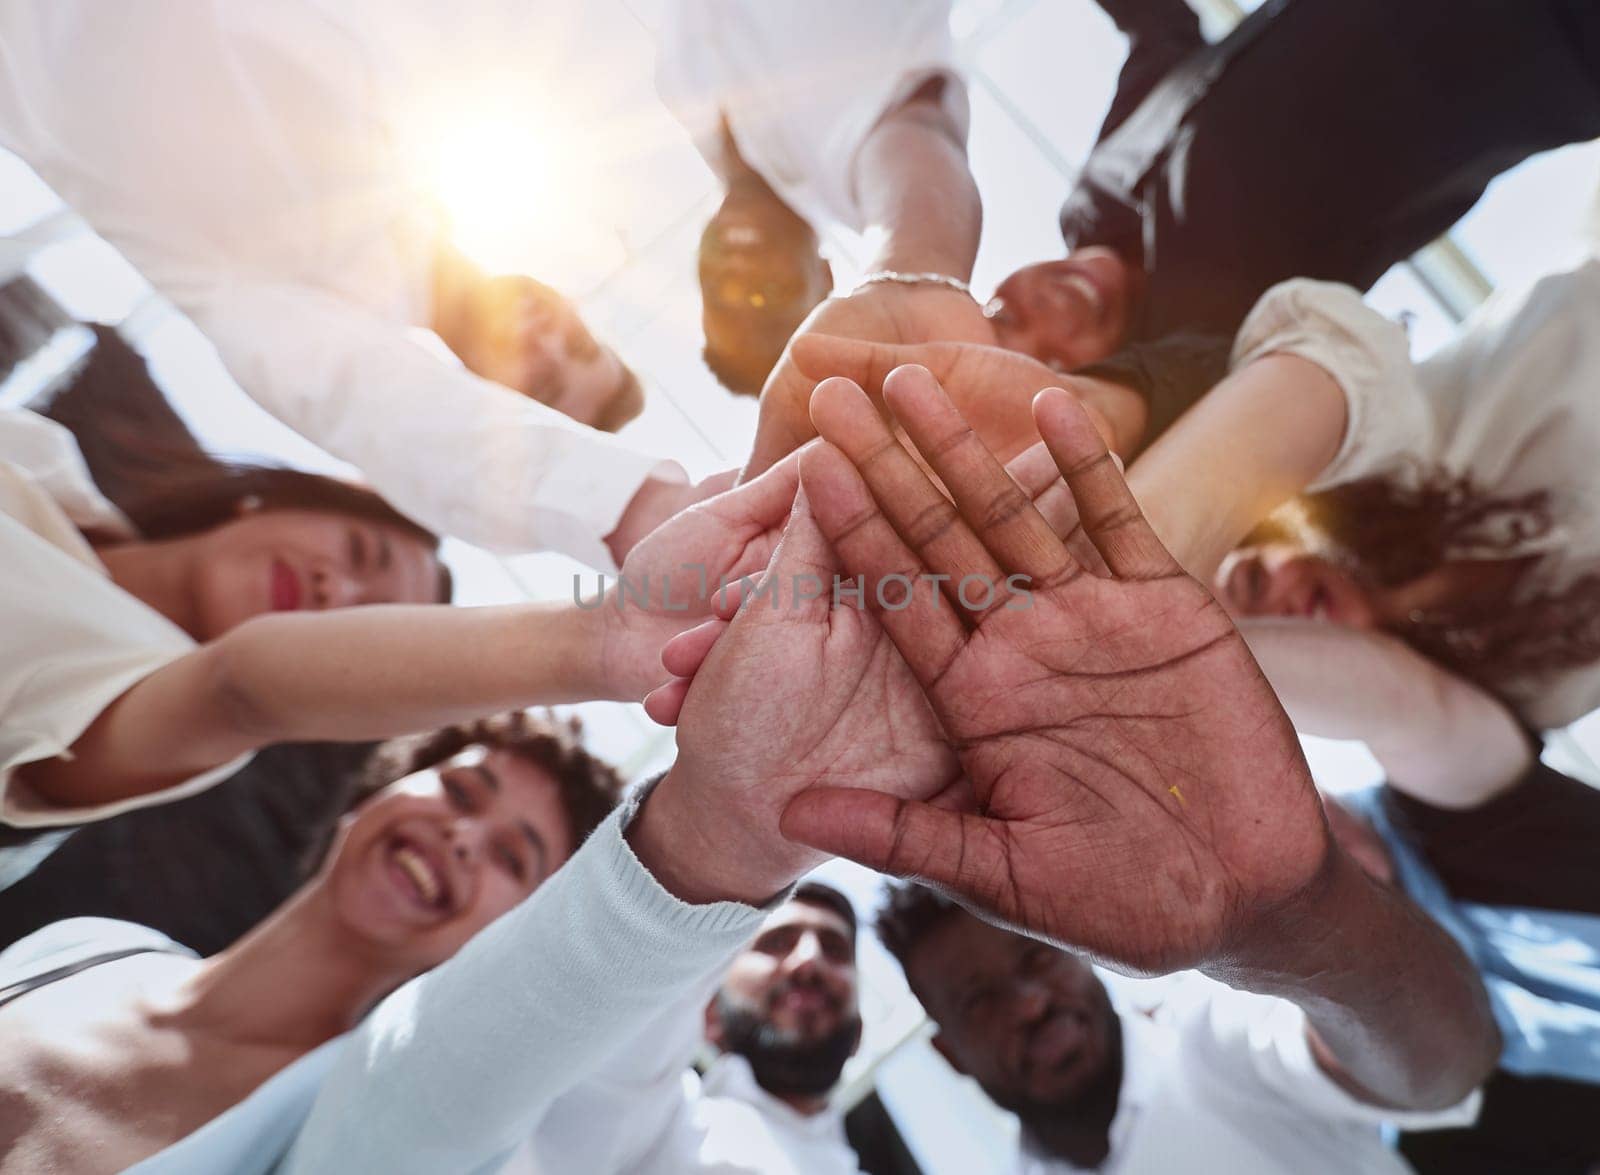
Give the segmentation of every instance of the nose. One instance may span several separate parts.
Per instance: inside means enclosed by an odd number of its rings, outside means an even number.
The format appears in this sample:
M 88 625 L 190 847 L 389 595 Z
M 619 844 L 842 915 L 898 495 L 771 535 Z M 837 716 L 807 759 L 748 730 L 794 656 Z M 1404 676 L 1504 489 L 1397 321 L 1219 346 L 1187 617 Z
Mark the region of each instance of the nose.
M 824 958 L 823 949 L 818 935 L 813 932 L 808 932 L 799 936 L 785 961 L 787 970 L 790 974 L 813 973 L 821 968 Z
M 1021 1025 L 1030 1025 L 1041 1019 L 1048 1010 L 1051 1002 L 1049 991 L 1040 983 L 1027 979 L 1021 979 L 1012 987 L 1012 1009 L 1016 1022 Z
M 470 869 L 482 859 L 487 831 L 483 822 L 467 817 L 461 817 L 448 824 L 445 833 L 446 850 L 457 864 Z
M 320 565 L 312 571 L 314 597 L 322 610 L 356 606 L 364 601 L 366 585 L 360 578 L 346 571 L 330 565 Z

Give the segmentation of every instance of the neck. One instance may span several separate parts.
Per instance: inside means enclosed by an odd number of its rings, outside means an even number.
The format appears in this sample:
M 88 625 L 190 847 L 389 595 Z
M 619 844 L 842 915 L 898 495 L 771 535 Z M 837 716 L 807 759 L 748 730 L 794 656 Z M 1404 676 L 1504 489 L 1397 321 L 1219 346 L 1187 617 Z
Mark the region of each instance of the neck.
M 96 554 L 105 565 L 117 585 L 160 613 L 192 636 L 199 640 L 197 610 L 190 586 L 193 582 L 190 574 L 196 551 L 194 535 L 179 538 L 154 541 L 135 541 L 96 548 Z
M 1018 1113 L 1035 1145 L 1048 1154 L 1065 1159 L 1075 1166 L 1094 1168 L 1103 1163 L 1110 1153 L 1110 1130 L 1119 1104 L 1124 1068 L 1120 1023 L 1117 1030 L 1118 1044 L 1104 1072 L 1091 1089 L 1085 1091 L 1066 1105 L 1050 1108 L 1039 1107 Z
M 813 1116 L 820 1113 L 828 1107 L 828 1097 L 824 1095 L 774 1094 L 775 1097 L 803 1116 Z
M 332 911 L 330 898 L 321 884 L 306 887 L 269 919 L 225 951 L 206 960 L 184 987 L 174 1019 L 242 1041 L 308 1050 L 352 1028 L 372 1005 L 414 973 L 378 951 L 356 942 Z

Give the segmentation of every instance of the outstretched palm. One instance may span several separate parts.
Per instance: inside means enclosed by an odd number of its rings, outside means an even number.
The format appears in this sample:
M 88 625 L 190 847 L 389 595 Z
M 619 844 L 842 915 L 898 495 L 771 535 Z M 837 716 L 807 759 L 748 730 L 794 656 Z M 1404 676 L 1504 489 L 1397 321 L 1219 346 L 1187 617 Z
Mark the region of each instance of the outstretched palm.
M 1128 969 L 1161 972 L 1200 964 L 1239 944 L 1253 919 L 1309 886 L 1323 862 L 1327 841 L 1318 803 L 1290 724 L 1229 619 L 1199 584 L 1184 574 L 1150 531 L 1086 417 L 1064 393 L 1040 399 L 1039 423 L 1110 575 L 1084 573 L 923 370 L 905 369 L 885 389 L 896 415 L 956 499 L 948 503 L 892 439 L 863 395 L 841 382 L 819 390 L 815 411 L 822 434 L 840 446 L 805 454 L 801 475 L 819 524 L 849 570 L 875 578 L 913 568 L 998 582 L 1021 572 L 1035 585 L 1026 609 L 1017 600 L 924 602 L 880 618 L 924 688 L 971 781 L 973 806 L 958 813 L 863 791 L 812 792 L 797 798 L 785 813 L 785 834 L 888 871 L 923 877 L 1032 933 L 1087 950 Z

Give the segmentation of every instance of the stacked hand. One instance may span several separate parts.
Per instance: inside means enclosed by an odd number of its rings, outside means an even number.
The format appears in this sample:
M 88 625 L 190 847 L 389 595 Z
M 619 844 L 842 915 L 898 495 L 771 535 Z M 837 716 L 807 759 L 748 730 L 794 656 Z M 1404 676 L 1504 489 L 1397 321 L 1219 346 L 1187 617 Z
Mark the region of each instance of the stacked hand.
M 884 382 L 886 404 L 954 498 L 948 501 L 894 437 L 865 394 L 846 380 L 827 381 L 815 394 L 812 416 L 826 441 L 801 454 L 805 508 L 794 515 L 810 566 L 866 576 L 865 605 L 904 660 L 967 779 L 959 787 L 920 723 L 903 756 L 890 758 L 908 685 L 878 658 L 882 643 L 853 609 L 781 610 L 774 619 L 748 603 L 708 655 L 686 635 L 668 667 L 685 677 L 699 669 L 683 703 L 680 737 L 684 786 L 703 780 L 707 802 L 736 810 L 715 781 L 735 776 L 741 793 L 781 812 L 786 840 L 929 882 L 1030 933 L 1083 948 L 1128 969 L 1167 972 L 1247 951 L 1262 917 L 1312 890 L 1328 857 L 1327 831 L 1291 726 L 1226 614 L 1169 556 L 1145 522 L 1089 418 L 1071 395 L 1054 389 L 1037 397 L 1034 417 L 1106 574 L 1088 574 L 974 434 L 927 371 L 907 367 Z M 873 583 L 933 573 L 950 589 L 968 576 L 968 593 L 918 591 L 904 608 L 883 608 Z M 987 599 L 978 584 L 1000 585 L 1021 573 L 1034 585 L 1027 609 L 1001 589 Z
M 994 330 L 975 300 L 968 294 L 937 284 L 912 285 L 884 282 L 869 285 L 851 295 L 824 300 L 802 323 L 763 388 L 756 439 L 743 477 L 756 475 L 816 435 L 809 416 L 809 400 L 818 382 L 829 375 L 850 374 L 849 369 L 830 369 L 832 352 L 811 346 L 812 340 L 851 340 L 859 344 L 902 345 L 947 341 L 994 346 Z
M 1144 426 L 1145 406 L 1136 392 L 1108 381 L 1060 374 L 1027 355 L 995 346 L 992 336 L 899 343 L 838 337 L 815 332 L 794 340 L 779 371 L 764 391 L 755 446 L 742 476 L 753 476 L 816 434 L 809 407 L 812 394 L 822 379 L 840 375 L 853 381 L 881 404 L 884 382 L 901 365 L 917 364 L 930 371 L 986 446 L 1004 461 L 1014 457 L 1039 440 L 1031 404 L 1040 387 L 1065 387 L 1083 402 L 1100 433 L 1115 452 L 1130 452 L 1138 443 Z
M 712 616 L 718 584 L 761 573 L 766 568 L 786 522 L 798 487 L 798 458 L 789 458 L 752 481 L 731 489 L 732 472 L 708 479 L 698 487 L 712 492 L 670 516 L 631 548 L 621 566 L 621 584 L 611 586 L 602 602 L 585 598 L 586 615 L 599 625 L 596 644 L 604 681 L 613 682 L 612 696 L 637 701 L 666 678 L 660 660 L 663 643 Z

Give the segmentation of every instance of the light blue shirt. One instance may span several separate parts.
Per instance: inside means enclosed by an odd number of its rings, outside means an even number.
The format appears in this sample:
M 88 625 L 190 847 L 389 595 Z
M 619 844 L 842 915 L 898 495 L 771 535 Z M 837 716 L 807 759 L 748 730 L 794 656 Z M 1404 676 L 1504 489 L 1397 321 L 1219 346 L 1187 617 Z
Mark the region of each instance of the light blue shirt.
M 1499 1067 L 1517 1074 L 1600 1083 L 1600 916 L 1530 908 L 1491 906 L 1453 900 L 1439 877 L 1387 817 L 1381 802 L 1381 786 L 1339 797 L 1370 820 L 1391 853 L 1402 890 L 1457 940 L 1481 975 L 1505 1043 Z

